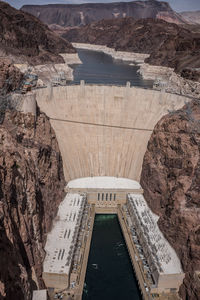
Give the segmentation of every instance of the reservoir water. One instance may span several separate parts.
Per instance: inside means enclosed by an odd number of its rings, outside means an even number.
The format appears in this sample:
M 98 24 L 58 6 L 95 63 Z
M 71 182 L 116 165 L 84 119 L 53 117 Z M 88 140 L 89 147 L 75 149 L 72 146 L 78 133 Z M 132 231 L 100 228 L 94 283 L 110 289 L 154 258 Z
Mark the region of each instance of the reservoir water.
M 148 88 L 152 88 L 153 84 L 153 80 L 146 80 L 142 79 L 141 75 L 137 72 L 139 68 L 138 66 L 133 66 L 121 61 L 117 61 L 113 60 L 111 56 L 108 55 L 101 52 L 78 49 L 78 53 L 81 60 L 83 64 L 72 66 L 74 70 L 74 79 L 72 84 L 79 84 L 81 80 L 85 80 L 86 83 L 99 84 L 106 84 L 125 85 L 128 80 L 132 86 L 139 86 Z
M 120 226 L 117 215 L 96 215 L 95 220 L 91 244 L 86 274 L 82 300 L 141 300 L 142 298 L 137 283 L 136 279 L 129 256 Z

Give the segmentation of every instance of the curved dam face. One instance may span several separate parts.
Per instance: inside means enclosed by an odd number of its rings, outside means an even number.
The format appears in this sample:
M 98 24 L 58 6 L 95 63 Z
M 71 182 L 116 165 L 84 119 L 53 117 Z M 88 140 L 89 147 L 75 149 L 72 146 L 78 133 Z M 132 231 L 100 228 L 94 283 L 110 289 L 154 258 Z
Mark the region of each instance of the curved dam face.
M 139 181 L 140 177 L 143 159 L 147 146 L 148 141 L 156 123 L 160 120 L 162 116 L 173 110 L 181 108 L 189 99 L 185 97 L 153 90 L 131 87 L 106 86 L 90 85 L 81 85 L 77 86 L 68 86 L 43 89 L 37 91 L 37 102 L 41 110 L 47 114 L 51 119 L 51 123 L 55 131 L 63 159 L 64 169 L 66 181 L 81 177 L 104 176 L 124 177 Z

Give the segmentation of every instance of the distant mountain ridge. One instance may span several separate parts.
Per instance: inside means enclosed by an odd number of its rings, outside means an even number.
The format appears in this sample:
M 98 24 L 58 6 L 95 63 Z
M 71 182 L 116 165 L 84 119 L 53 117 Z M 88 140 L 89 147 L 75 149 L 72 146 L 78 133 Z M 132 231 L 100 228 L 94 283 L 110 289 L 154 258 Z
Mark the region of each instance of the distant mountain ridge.
M 174 11 L 173 11 L 168 2 L 154 1 L 156 0 L 151 0 L 147 1 L 118 2 L 108 3 L 93 3 L 73 5 L 74 4 L 61 4 L 39 5 L 25 5 L 20 9 L 31 14 L 39 18 L 40 20 L 49 25 L 55 24 L 64 27 L 70 27 L 86 25 L 104 19 L 112 19 L 127 17 L 132 17 L 135 19 L 147 18 L 158 19 L 163 19 L 169 22 L 175 23 L 179 24 L 186 23 L 183 17 Z
M 179 14 L 189 23 L 194 24 L 200 24 L 200 10 L 196 11 L 193 11 L 183 12 Z

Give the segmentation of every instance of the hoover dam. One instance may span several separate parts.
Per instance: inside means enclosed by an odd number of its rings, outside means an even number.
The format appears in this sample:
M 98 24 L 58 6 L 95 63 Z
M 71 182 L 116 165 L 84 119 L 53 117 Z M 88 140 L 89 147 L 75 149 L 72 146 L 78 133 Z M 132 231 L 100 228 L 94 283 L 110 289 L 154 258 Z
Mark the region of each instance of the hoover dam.
M 62 297 L 67 300 L 73 298 L 78 300 L 82 299 L 83 290 L 93 229 L 95 214 L 115 214 L 118 218 L 141 293 L 143 299 L 148 300 L 156 297 L 161 300 L 168 299 L 174 300 L 178 298 L 178 290 L 183 281 L 184 276 L 179 259 L 174 250 L 163 236 L 157 224 L 158 217 L 152 213 L 143 196 L 143 191 L 140 185 L 140 179 L 144 155 L 147 149 L 148 142 L 156 124 L 164 115 L 182 108 L 191 98 L 156 90 L 137 87 L 131 87 L 129 82 L 124 86 L 87 84 L 82 80 L 79 85 L 58 86 L 35 90 L 35 97 L 25 97 L 24 106 L 26 110 L 35 113 L 35 101 L 41 110 L 48 116 L 57 138 L 63 161 L 64 173 L 67 184 L 65 191 L 67 195 L 60 205 L 53 227 L 47 238 L 47 242 L 45 247 L 46 255 L 43 266 L 43 278 L 51 299 Z M 37 293 L 33 293 L 35 297 L 39 297 Z
M 80 85 L 57 87 L 38 90 L 36 96 L 37 102 L 41 110 L 47 114 L 51 121 L 52 126 L 56 133 L 63 160 L 64 166 L 65 178 L 67 182 L 76 178 L 96 176 L 110 176 L 127 178 L 140 181 L 140 177 L 143 159 L 149 139 L 156 123 L 165 115 L 171 111 L 179 109 L 190 99 L 183 96 L 147 89 L 132 87 L 127 83 L 128 86 L 86 85 L 83 81 Z
M 148 300 L 155 298 L 162 300 L 177 300 L 179 289 L 185 276 L 176 253 L 165 238 L 157 225 L 158 217 L 152 213 L 145 200 L 140 182 L 143 160 L 150 137 L 158 121 L 167 114 L 182 108 L 186 104 L 192 100 L 187 97 L 165 92 L 164 88 L 160 91 L 147 87 L 151 82 L 141 82 L 145 87 L 132 86 L 129 81 L 124 85 L 96 83 L 86 83 L 82 79 L 78 85 L 76 81 L 68 85 L 49 86 L 45 88 L 36 90 L 23 96 L 20 105 L 20 95 L 15 100 L 25 113 L 30 112 L 36 116 L 36 103 L 41 111 L 47 115 L 55 132 L 62 158 L 65 180 L 67 184 L 65 190 L 66 195 L 59 207 L 52 229 L 47 236 L 45 248 L 46 255 L 43 264 L 43 278 L 50 299 L 60 299 L 69 300 L 73 298 L 77 300 L 94 298 L 110 299 L 114 293 L 117 300 L 121 298 L 126 288 L 127 297 Z M 124 285 L 117 291 L 117 286 L 105 294 L 103 287 L 100 292 L 98 285 L 91 287 L 91 283 L 87 278 L 88 295 L 84 292 L 88 272 L 91 249 L 94 237 L 97 215 L 115 216 L 119 226 L 115 222 L 116 232 L 120 227 L 123 237 L 121 242 L 128 251 L 124 258 L 131 265 L 135 275 L 128 273 L 127 268 L 124 269 Z M 43 290 L 33 292 L 33 299 L 45 299 L 46 295 Z M 117 273 L 120 267 L 117 260 L 112 272 Z M 125 283 L 128 275 L 131 279 L 129 286 Z M 91 64 L 92 68 L 89 72 L 93 73 L 95 64 Z M 115 74 L 111 63 L 110 73 Z M 116 235 L 110 233 L 109 241 Z M 113 280 L 114 286 L 117 279 Z
M 166 15 L 162 16 L 163 2 L 150 1 L 138 2 L 137 16 L 134 20 L 124 13 L 120 16 L 114 9 L 113 20 L 103 20 L 86 24 L 80 28 L 59 26 L 56 22 L 48 25 L 21 9 L 17 10 L 4 1 L 0 1 L 2 36 L 0 63 L 0 249 L 0 299 L 43 300 L 200 300 L 200 220 L 199 184 L 200 172 L 200 115 L 199 94 L 200 88 L 199 75 L 200 59 L 197 41 L 200 37 L 196 26 L 184 23 L 169 6 Z M 147 3 L 156 11 L 154 20 L 141 18 Z M 82 4 L 77 11 L 82 24 L 84 17 Z M 64 11 L 64 6 L 60 5 L 59 13 Z M 172 24 L 179 19 L 182 24 Z M 52 10 L 56 5 L 49 5 Z

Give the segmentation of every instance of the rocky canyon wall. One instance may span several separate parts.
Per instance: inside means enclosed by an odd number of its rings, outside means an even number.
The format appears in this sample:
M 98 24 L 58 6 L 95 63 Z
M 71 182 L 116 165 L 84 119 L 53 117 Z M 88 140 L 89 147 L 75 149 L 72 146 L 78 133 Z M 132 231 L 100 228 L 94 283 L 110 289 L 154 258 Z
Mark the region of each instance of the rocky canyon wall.
M 180 291 L 181 298 L 185 300 L 200 300 L 200 279 L 199 275 L 200 267 L 200 202 L 199 198 L 200 188 L 200 110 L 200 105 L 198 101 L 194 101 L 186 105 L 182 109 L 163 117 L 156 126 L 150 139 L 144 159 L 141 177 L 141 183 L 144 190 L 144 196 L 152 210 L 161 217 L 158 223 L 160 228 L 170 243 L 175 249 L 182 263 L 183 269 L 187 273 Z
M 42 113 L 38 112 L 36 122 L 35 117 L 30 114 L 24 114 L 10 111 L 6 113 L 3 124 L 0 127 L 0 233 L 0 299 L 16 300 L 31 299 L 32 288 L 43 287 L 43 283 L 41 279 L 42 263 L 45 254 L 43 248 L 47 232 L 50 230 L 53 218 L 56 214 L 57 208 L 64 195 L 64 187 L 65 183 L 62 166 L 62 161 L 55 134 L 47 117 Z

